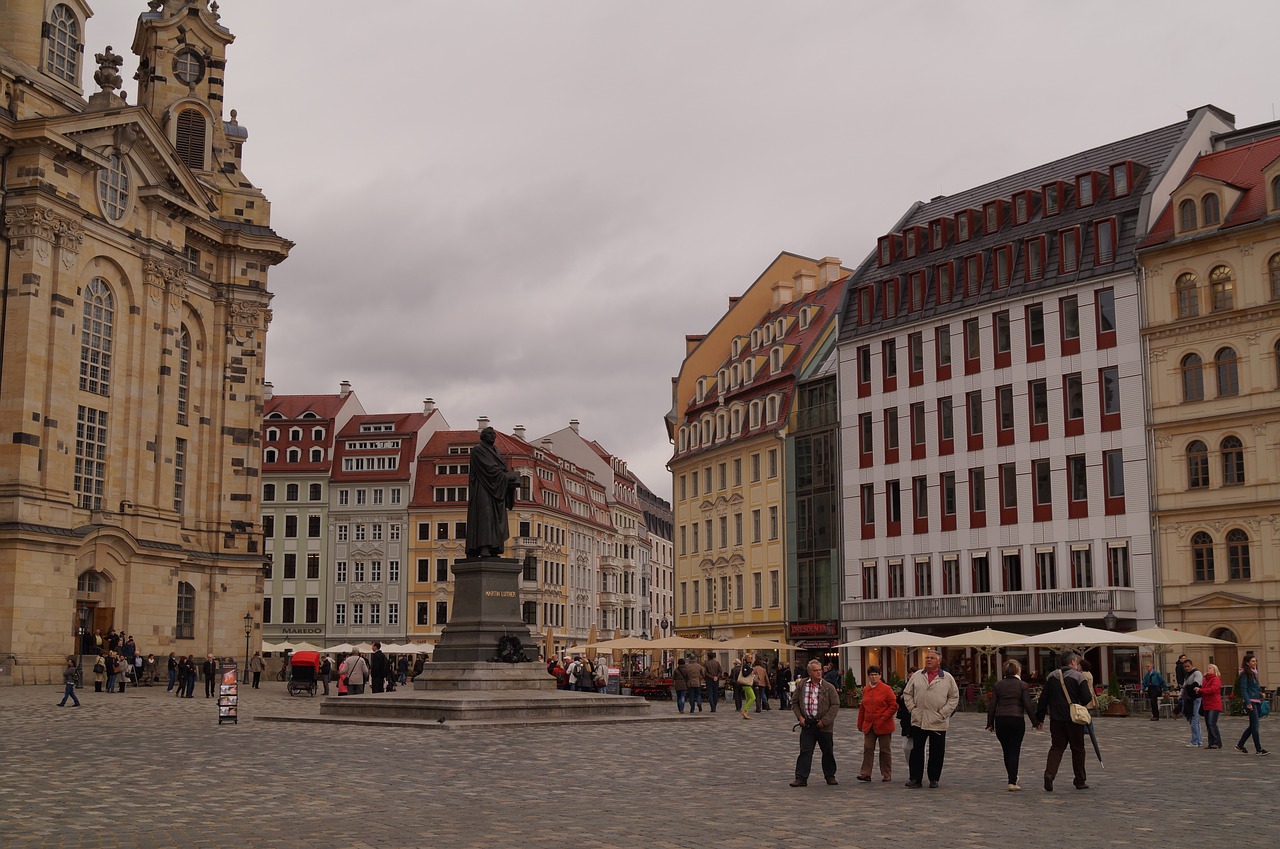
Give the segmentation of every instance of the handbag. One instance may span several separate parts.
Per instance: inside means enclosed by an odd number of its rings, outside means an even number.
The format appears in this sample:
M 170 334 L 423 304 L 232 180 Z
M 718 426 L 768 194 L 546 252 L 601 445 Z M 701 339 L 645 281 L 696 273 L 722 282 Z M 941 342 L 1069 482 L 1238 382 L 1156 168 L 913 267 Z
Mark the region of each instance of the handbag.
M 1267 717 L 1270 712 L 1270 706 L 1268 700 L 1263 700 L 1257 703 L 1257 714 L 1260 719 Z
M 1065 677 L 1060 673 L 1059 678 L 1061 687 L 1068 702 L 1070 719 L 1074 724 L 1081 725 L 1089 725 L 1093 722 L 1087 707 L 1073 702 L 1065 686 Z
M 753 671 L 749 671 L 744 673 L 743 673 L 738 677 L 737 682 L 740 686 L 754 686 L 755 678 Z

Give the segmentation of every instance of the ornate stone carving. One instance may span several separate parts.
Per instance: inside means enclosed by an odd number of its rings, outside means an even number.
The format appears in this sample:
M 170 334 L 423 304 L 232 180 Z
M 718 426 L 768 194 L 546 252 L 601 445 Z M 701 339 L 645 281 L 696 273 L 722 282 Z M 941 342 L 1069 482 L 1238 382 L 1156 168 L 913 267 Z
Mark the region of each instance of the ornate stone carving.
M 1173 440 L 1171 436 L 1166 435 L 1156 436 L 1154 442 L 1156 448 L 1162 449 L 1170 446 Z
M 1251 245 L 1243 245 L 1241 248 L 1241 255 L 1245 257 L 1249 257 L 1253 255 L 1254 251 L 1254 247 Z
M 1158 266 L 1144 269 L 1148 278 L 1150 279 L 1159 278 L 1162 273 L 1162 268 Z
M 95 54 L 95 61 L 100 65 L 94 76 L 94 80 L 104 92 L 110 94 L 121 87 L 123 82 L 118 70 L 124 62 L 123 57 L 113 52 L 112 48 L 109 44 L 103 53 Z
M 1164 349 L 1151 349 L 1148 354 L 1149 360 L 1152 364 L 1162 362 L 1166 359 L 1168 352 Z
M 1250 347 L 1255 347 L 1260 339 L 1260 333 L 1256 332 L 1246 334 L 1246 341 Z
M 1260 437 L 1266 434 L 1268 422 L 1263 421 L 1255 422 L 1251 426 L 1254 434 Z

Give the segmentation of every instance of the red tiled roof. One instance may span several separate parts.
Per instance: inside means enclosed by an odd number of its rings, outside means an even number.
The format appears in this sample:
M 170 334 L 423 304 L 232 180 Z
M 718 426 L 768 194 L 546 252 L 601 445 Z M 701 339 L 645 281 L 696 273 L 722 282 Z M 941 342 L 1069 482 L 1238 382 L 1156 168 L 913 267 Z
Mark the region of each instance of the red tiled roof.
M 319 418 L 333 420 L 348 398 L 338 395 L 275 395 L 264 404 L 264 416 L 279 414 L 286 420 L 299 419 L 309 411 Z
M 1266 216 L 1269 187 L 1263 177 L 1263 171 L 1280 157 L 1280 134 L 1268 138 L 1200 156 L 1192 166 L 1180 186 L 1197 177 L 1202 177 L 1229 185 L 1241 191 L 1242 195 L 1232 208 L 1225 210 L 1218 231 L 1253 223 Z M 1143 249 L 1166 243 L 1174 238 L 1174 206 L 1171 201 L 1162 211 L 1148 238 L 1140 245 Z
M 411 473 L 412 461 L 416 454 L 417 433 L 436 412 L 427 413 L 411 413 L 369 414 L 353 416 L 338 435 L 335 446 L 332 473 L 332 482 L 355 482 L 381 480 L 394 481 L 408 480 Z M 353 455 L 365 454 L 365 451 L 348 451 L 346 441 L 359 438 L 371 440 L 388 439 L 400 439 L 402 444 L 396 449 L 399 459 L 395 470 L 354 471 L 344 471 L 342 461 L 349 453 Z M 362 432 L 361 427 L 367 424 L 391 424 L 391 431 Z

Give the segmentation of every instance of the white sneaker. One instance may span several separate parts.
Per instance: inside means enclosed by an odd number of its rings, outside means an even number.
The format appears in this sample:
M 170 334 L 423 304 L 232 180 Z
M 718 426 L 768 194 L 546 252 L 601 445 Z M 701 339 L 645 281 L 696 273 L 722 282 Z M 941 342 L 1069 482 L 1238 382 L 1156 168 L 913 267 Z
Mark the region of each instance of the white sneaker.
M 1186 746 L 1184 747 L 1191 748 L 1197 748 L 1201 747 L 1201 743 L 1189 743 L 1184 745 Z
M 1008 784 L 1008 791 L 1019 791 L 1022 789 L 1019 785 L 1015 783 Z

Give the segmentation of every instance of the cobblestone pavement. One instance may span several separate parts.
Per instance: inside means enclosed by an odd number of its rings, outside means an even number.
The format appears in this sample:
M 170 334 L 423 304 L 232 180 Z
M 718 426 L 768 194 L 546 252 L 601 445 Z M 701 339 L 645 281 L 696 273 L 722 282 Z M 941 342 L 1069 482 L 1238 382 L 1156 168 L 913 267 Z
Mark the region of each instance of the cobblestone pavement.
M 775 710 L 744 719 L 730 710 L 669 723 L 437 731 L 429 729 L 253 722 L 253 714 L 318 713 L 318 700 L 287 696 L 282 683 L 264 683 L 261 690 L 241 689 L 241 724 L 218 726 L 213 699 L 176 699 L 159 687 L 109 695 L 80 690 L 83 708 L 57 708 L 61 686 L 0 688 L 0 846 L 10 849 L 49 847 L 165 849 L 169 847 L 351 847 L 355 849 L 601 847 L 811 846 L 866 847 L 1038 846 L 1064 842 L 1094 846 L 1177 845 L 1186 833 L 1227 835 L 1240 827 L 1264 843 L 1280 823 L 1280 757 L 1241 756 L 1230 749 L 1243 727 L 1242 719 L 1223 718 L 1224 751 L 1184 748 L 1188 726 L 1181 720 L 1101 719 L 1096 723 L 1107 769 L 1089 754 L 1089 791 L 1074 791 L 1067 762 L 1051 795 L 1039 787 L 1049 735 L 1030 731 L 1023 749 L 1023 792 L 1007 792 L 997 743 L 978 714 L 962 713 L 954 719 L 940 789 L 907 790 L 896 736 L 893 783 L 855 781 L 860 751 L 851 711 L 843 712 L 836 727 L 840 785 L 789 788 L 797 745 L 790 714 Z M 1280 750 L 1274 719 L 1263 722 L 1263 743 Z M 741 834 L 746 811 L 754 812 L 750 835 Z

